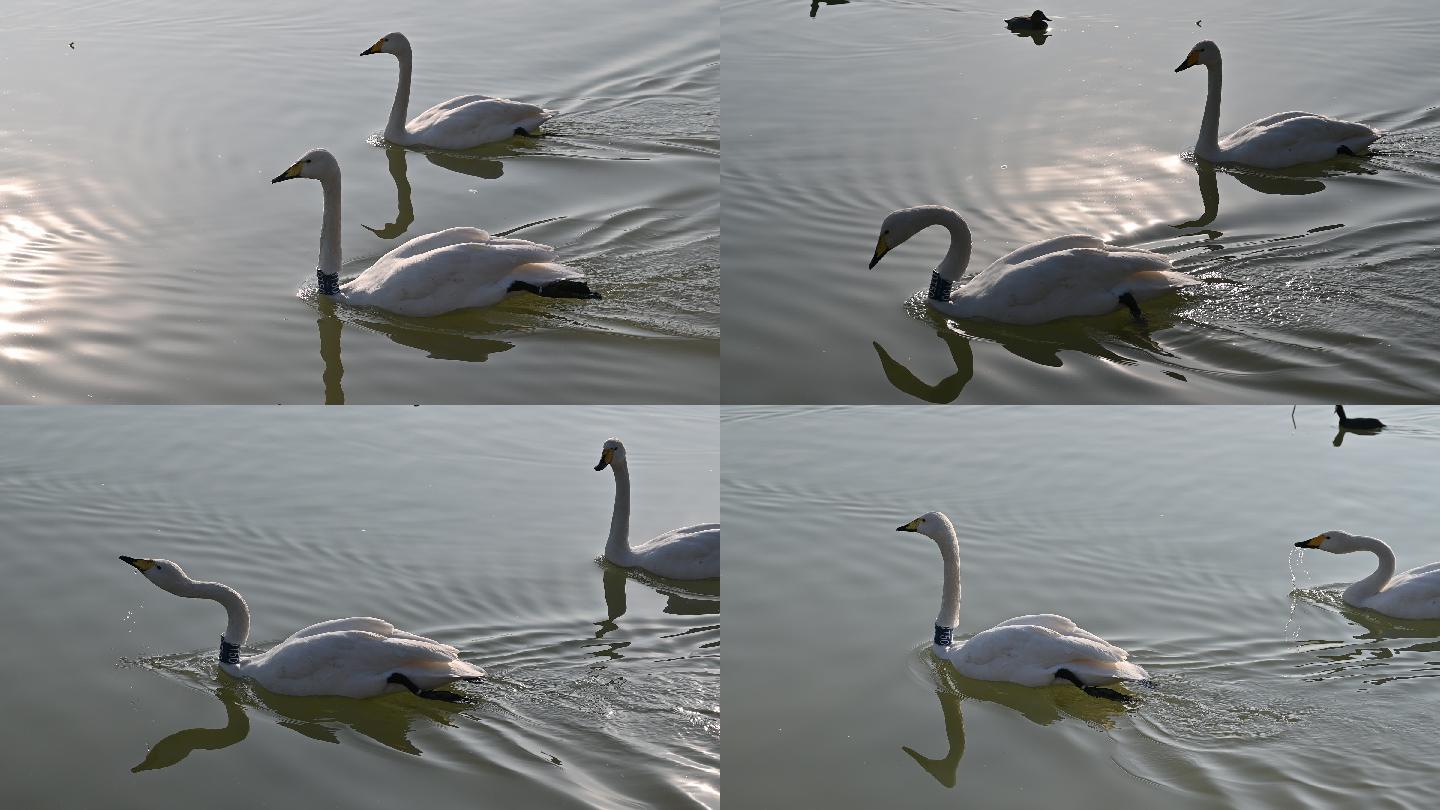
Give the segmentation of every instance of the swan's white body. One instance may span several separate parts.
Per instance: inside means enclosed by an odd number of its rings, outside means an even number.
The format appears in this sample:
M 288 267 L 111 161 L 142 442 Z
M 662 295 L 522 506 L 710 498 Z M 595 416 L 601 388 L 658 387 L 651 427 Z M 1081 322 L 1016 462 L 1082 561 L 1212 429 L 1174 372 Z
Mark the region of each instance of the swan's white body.
M 950 663 L 962 675 L 979 680 L 1012 682 L 1023 686 L 1038 687 L 1065 681 L 1056 677 L 1059 670 L 1068 670 L 1087 686 L 1100 686 L 1117 682 L 1146 680 L 1146 670 L 1128 660 L 1128 652 L 1081 628 L 1064 616 L 1049 614 L 1026 615 L 1010 619 L 960 642 L 951 640 L 959 622 L 960 588 L 959 542 L 954 527 L 943 513 L 931 512 L 898 529 L 904 531 L 914 531 L 932 538 L 940 548 L 944 565 L 944 582 L 932 653 Z
M 1396 574 L 1394 551 L 1383 541 L 1370 537 L 1353 535 L 1339 531 L 1331 531 L 1295 544 L 1302 548 L 1317 548 L 1331 553 L 1342 554 L 1363 551 L 1374 553 L 1378 559 L 1377 570 L 1369 576 L 1348 586 L 1342 594 L 1346 604 L 1403 619 L 1440 619 L 1440 561 Z
M 484 669 L 461 660 L 455 647 L 400 630 L 378 618 L 360 617 L 320 622 L 298 631 L 264 653 L 230 662 L 221 659 L 220 669 L 233 677 L 247 678 L 270 691 L 288 696 L 329 695 L 364 698 L 405 690 L 405 686 L 386 680 L 397 673 L 408 677 L 419 689 L 428 690 L 454 681 L 484 677 Z M 217 582 L 194 582 L 177 564 L 165 559 L 139 560 L 122 557 L 160 588 L 181 597 L 212 599 L 226 608 L 228 622 L 221 643 L 236 648 L 244 644 L 249 634 L 250 616 L 247 604 L 237 591 Z
M 720 527 L 718 523 L 699 524 L 668 531 L 635 548 L 631 546 L 628 538 L 630 509 L 630 482 L 625 448 L 618 439 L 610 439 L 604 445 L 600 463 L 594 468 L 598 471 L 608 466 L 614 470 L 616 490 L 610 533 L 605 550 L 605 559 L 617 565 L 629 568 L 640 568 L 662 577 L 679 580 L 696 580 L 720 577 Z
M 1222 79 L 1222 61 L 1219 49 L 1212 41 L 1202 41 L 1194 46 L 1176 73 L 1198 64 L 1206 66 L 1208 74 L 1208 91 L 1200 132 L 1195 148 L 1196 157 L 1215 162 L 1243 164 L 1263 168 L 1279 168 L 1328 160 L 1346 152 L 1357 155 L 1362 153 L 1382 134 L 1368 126 L 1310 113 L 1293 111 L 1272 115 L 1243 126 L 1222 140 L 1217 137 Z
M 313 149 L 272 182 L 301 177 L 319 179 L 325 197 L 317 274 L 323 294 L 330 283 L 335 296 L 349 304 L 378 307 L 400 315 L 427 317 L 461 309 L 492 306 L 511 294 L 517 281 L 538 289 L 559 282 L 575 283 L 584 293 L 562 297 L 600 297 L 583 287 L 583 274 L 558 262 L 553 247 L 521 239 L 495 236 L 475 227 L 457 227 L 416 237 L 387 252 L 362 274 L 342 284 L 337 283 L 341 264 L 340 236 L 341 176 L 337 160 L 325 149 Z
M 1012 324 L 1032 325 L 1068 317 L 1102 315 L 1123 307 L 1118 298 L 1128 292 L 1137 302 L 1156 298 L 1181 287 L 1200 283 L 1198 279 L 1173 269 L 1169 257 L 1150 251 L 1118 247 L 1089 235 L 1067 235 L 1027 245 L 1007 254 L 964 283 L 936 297 L 934 280 L 926 303 L 944 315 L 962 319 L 977 318 Z M 963 219 L 951 208 L 930 205 L 895 211 L 886 218 L 871 267 L 887 252 L 925 228 L 938 224 L 951 234 L 951 246 L 933 274 L 947 283 L 959 282 L 969 262 L 972 235 Z
M 433 106 L 406 122 L 413 62 L 412 48 L 407 38 L 398 32 L 387 35 L 361 54 L 390 53 L 396 56 L 400 67 L 399 81 L 384 135 L 392 143 L 410 146 L 425 146 L 443 149 L 464 149 L 508 139 L 518 134 L 537 134 L 540 126 L 554 116 L 555 112 L 533 104 L 479 95 L 460 96 Z

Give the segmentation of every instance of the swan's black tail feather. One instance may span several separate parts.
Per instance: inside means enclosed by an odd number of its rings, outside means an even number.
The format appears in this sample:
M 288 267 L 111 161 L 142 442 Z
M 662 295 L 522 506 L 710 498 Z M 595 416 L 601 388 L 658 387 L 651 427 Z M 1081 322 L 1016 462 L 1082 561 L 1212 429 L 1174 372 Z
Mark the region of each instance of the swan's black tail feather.
M 591 290 L 583 280 L 575 279 L 564 279 L 541 285 L 537 285 L 518 280 L 513 282 L 509 288 L 510 292 L 527 292 L 545 297 L 587 299 L 601 300 L 604 296 Z

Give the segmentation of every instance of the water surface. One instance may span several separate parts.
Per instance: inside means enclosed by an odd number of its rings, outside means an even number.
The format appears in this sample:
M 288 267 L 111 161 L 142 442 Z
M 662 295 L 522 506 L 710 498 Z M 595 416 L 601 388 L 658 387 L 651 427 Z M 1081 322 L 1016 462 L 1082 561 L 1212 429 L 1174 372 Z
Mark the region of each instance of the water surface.
M 727 593 L 732 601 L 724 687 L 726 799 L 737 806 L 936 807 L 1425 808 L 1440 800 L 1431 753 L 1432 719 L 1440 706 L 1440 622 L 1396 622 L 1340 606 L 1341 586 L 1373 571 L 1374 556 L 1297 552 L 1292 542 L 1345 527 L 1388 540 L 1404 568 L 1440 559 L 1430 502 L 1440 477 L 1440 411 L 1401 407 L 1364 409 L 1393 426 L 1379 435 L 1347 434 L 1338 445 L 1328 410 L 1300 407 L 1292 427 L 1289 407 L 969 408 L 959 410 L 893 407 L 829 409 L 726 408 L 723 425 Z M 940 555 L 932 540 L 894 528 L 933 508 L 948 512 L 960 531 L 963 597 L 958 637 L 1025 613 L 1060 612 L 1131 652 L 1155 680 L 1129 709 L 1065 686 L 1031 689 L 961 679 L 931 656 L 928 643 L 941 589 Z
M 302 2 L 182 7 L 152 0 L 82 4 L 23 0 L 8 4 L 0 51 L 0 400 L 23 402 L 441 402 L 714 402 L 718 396 L 718 37 L 709 5 L 499 1 L 412 5 Z M 407 238 L 462 224 L 497 232 L 548 219 L 516 235 L 556 246 L 563 260 L 585 271 L 604 302 L 511 300 L 495 308 L 421 319 L 331 304 L 313 292 L 322 192 L 313 180 L 272 185 L 268 182 L 314 145 L 332 150 L 343 170 L 343 277 L 352 276 Z M 400 27 L 416 48 L 411 113 L 467 92 L 511 96 L 562 111 L 548 138 L 521 139 L 460 153 L 388 149 L 379 142 L 399 73 L 393 56 L 358 56 L 378 38 Z
M 1377 9 L 1327 1 L 1298 9 L 1226 0 L 1204 0 L 1175 9 L 1115 0 L 1053 9 L 1053 34 L 1039 43 L 1004 30 L 1001 20 L 1026 9 L 984 3 L 881 0 L 816 5 L 806 0 L 745 0 L 725 6 L 724 118 L 728 142 L 723 161 L 726 292 L 725 400 L 733 403 L 1039 402 L 1434 401 L 1440 392 L 1439 288 L 1432 255 L 1440 224 L 1433 201 L 1440 189 L 1440 113 L 1431 85 L 1414 77 L 1440 46 L 1431 4 L 1410 0 Z M 1164 252 L 1207 284 L 1150 306 L 1148 329 L 1120 313 L 1029 328 L 944 320 L 923 307 L 922 292 L 947 243 L 938 228 L 916 237 L 867 270 L 881 221 L 892 210 L 931 202 L 959 209 L 974 233 L 973 272 L 1023 244 L 1075 231 Z M 1216 170 L 1187 156 L 1195 142 L 1207 88 L 1203 69 L 1173 73 L 1195 41 L 1216 40 L 1226 59 L 1222 131 L 1276 112 L 1301 109 L 1369 123 L 1388 132 L 1373 156 L 1284 171 Z
M 633 462 L 636 536 L 718 518 L 718 434 L 715 408 L 495 408 L 283 409 L 9 409 L 0 414 L 0 512 L 6 519 L 0 554 L 23 567 L 0 591 L 0 647 L 6 651 L 0 698 L 5 803 L 15 807 L 457 807 L 483 803 L 513 807 L 719 807 L 720 604 L 717 581 L 686 586 L 629 575 L 596 562 L 607 536 L 613 476 L 592 471 L 605 437 L 625 437 Z M 450 644 L 491 677 L 456 688 L 472 701 L 458 706 L 399 694 L 366 700 L 280 696 L 216 672 L 214 647 L 225 622 L 220 607 L 163 593 L 115 558 L 120 554 L 173 558 L 196 578 L 224 581 L 244 594 L 254 615 L 248 652 L 260 651 L 314 620 L 371 614 Z

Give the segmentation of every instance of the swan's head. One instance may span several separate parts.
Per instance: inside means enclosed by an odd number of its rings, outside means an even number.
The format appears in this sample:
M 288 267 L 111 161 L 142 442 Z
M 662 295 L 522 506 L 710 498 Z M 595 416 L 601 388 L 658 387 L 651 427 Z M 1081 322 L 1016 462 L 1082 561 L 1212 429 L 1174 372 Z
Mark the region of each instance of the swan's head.
M 369 48 L 359 55 L 368 55 L 382 53 L 388 53 L 398 55 L 411 53 L 411 46 L 407 38 L 399 32 L 393 32 L 384 36 Z
M 1343 554 L 1362 550 L 1357 537 L 1346 532 L 1333 530 L 1315 536 L 1307 540 L 1296 542 L 1295 546 L 1301 548 L 1310 548 L 1319 549 L 1330 553 Z
M 916 532 L 936 540 L 948 539 L 953 536 L 953 526 L 947 516 L 941 512 L 932 511 L 898 527 L 896 531 Z
M 1183 62 L 1175 69 L 1177 73 L 1197 65 L 1204 65 L 1208 67 L 1216 67 L 1220 65 L 1220 52 L 1217 46 L 1211 41 L 1206 40 L 1198 43 L 1193 47 Z
M 338 162 L 333 155 L 323 148 L 317 148 L 309 151 L 290 167 L 278 176 L 272 179 L 272 184 L 295 178 L 304 178 L 321 179 L 338 176 L 339 172 Z
M 600 459 L 594 469 L 600 471 L 611 465 L 625 463 L 625 447 L 619 439 L 611 438 L 604 443 Z
M 873 269 L 888 252 L 909 239 L 922 230 L 938 222 L 941 212 L 955 213 L 941 206 L 929 205 L 907 208 L 893 212 L 885 218 L 869 268 Z
M 164 559 L 139 559 L 121 555 L 118 559 L 132 566 L 158 587 L 169 592 L 178 594 L 194 581 L 174 562 Z

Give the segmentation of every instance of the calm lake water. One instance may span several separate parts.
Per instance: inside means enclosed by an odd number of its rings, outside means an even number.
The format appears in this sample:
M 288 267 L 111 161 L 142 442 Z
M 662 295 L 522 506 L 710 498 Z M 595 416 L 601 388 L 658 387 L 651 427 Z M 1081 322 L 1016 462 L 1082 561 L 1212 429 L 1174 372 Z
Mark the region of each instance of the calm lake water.
M 901 0 L 812 5 L 808 0 L 741 0 L 724 6 L 724 71 L 725 401 L 734 403 L 1039 402 L 1434 401 L 1440 394 L 1440 281 L 1432 255 L 1440 224 L 1440 115 L 1433 84 L 1415 76 L 1440 48 L 1432 3 L 1413 0 L 1374 7 L 1328 1 L 1297 8 L 1229 0 L 1204 0 L 1175 7 L 1110 0 L 1045 10 L 1056 19 L 1044 44 L 1006 32 L 1000 20 L 1033 6 Z M 1082 231 L 1164 252 L 1208 284 L 1149 306 L 1151 327 L 1142 330 L 1121 313 L 1030 328 L 943 321 L 921 305 L 927 279 L 947 247 L 938 228 L 912 240 L 867 271 L 881 221 L 892 210 L 929 202 L 960 210 L 974 232 L 973 272 L 1024 243 Z M 1200 39 L 1214 39 L 1224 51 L 1226 79 L 1220 126 L 1225 133 L 1265 115 L 1297 108 L 1368 123 L 1388 132 L 1372 157 L 1280 172 L 1220 170 L 1183 157 L 1195 144 L 1206 93 L 1204 70 L 1172 72 Z
M 1393 427 L 1379 435 L 1337 437 L 1327 410 L 1301 407 L 1292 428 L 1289 408 L 966 408 L 725 409 L 722 491 L 728 538 L 725 567 L 731 604 L 724 680 L 726 799 L 737 807 L 916 808 L 953 807 L 1428 808 L 1440 801 L 1433 759 L 1433 718 L 1440 709 L 1440 622 L 1399 623 L 1340 606 L 1340 587 L 1371 572 L 1375 558 L 1297 551 L 1292 542 L 1345 526 L 1389 541 L 1404 568 L 1440 559 L 1432 504 L 1440 467 L 1440 413 L 1432 408 L 1367 408 Z M 932 508 L 946 511 L 958 525 L 964 574 L 960 637 L 1019 614 L 1056 611 L 1131 651 L 1156 682 L 1130 709 L 1065 688 L 1026 689 L 971 682 L 933 664 L 928 645 L 941 587 L 940 554 L 931 539 L 895 532 L 895 527 Z
M 624 575 L 596 563 L 608 532 L 614 478 L 592 471 L 605 437 L 624 437 L 634 466 L 634 534 L 648 537 L 675 526 L 718 519 L 718 415 L 715 408 L 496 408 L 290 409 L 10 409 L 0 413 L 0 513 L 6 518 L 0 553 L 19 566 L 0 591 L 0 648 L 6 650 L 0 705 L 0 780 L 8 807 L 460 807 L 719 807 L 720 628 L 718 583 L 693 583 L 689 590 Z M 463 658 L 488 669 L 490 680 L 456 687 L 474 700 L 466 707 L 396 695 L 367 700 L 283 697 L 216 673 L 214 647 L 225 620 L 219 607 L 163 593 L 115 558 L 119 555 L 170 557 L 198 578 L 224 581 L 244 594 L 253 612 L 251 646 L 260 650 L 317 619 L 371 614 L 461 648 Z
M 0 58 L 0 402 L 517 402 L 715 402 L 719 395 L 718 30 L 712 6 L 636 0 L 620 4 L 502 0 L 439 4 L 279 2 L 186 6 L 148 0 L 98 3 L 24 0 L 7 3 Z M 511 300 L 496 308 L 418 320 L 318 301 L 313 288 L 322 206 L 317 182 L 268 183 L 314 145 L 332 150 L 343 168 L 343 276 L 357 274 L 404 239 L 462 224 L 498 231 L 561 216 L 516 234 L 556 246 L 565 261 L 584 270 L 605 301 Z M 561 110 L 548 138 L 508 143 L 457 154 L 387 149 L 377 144 L 396 88 L 398 66 L 393 56 L 358 56 L 381 36 L 400 28 L 415 45 L 412 114 L 462 93 L 505 95 Z

